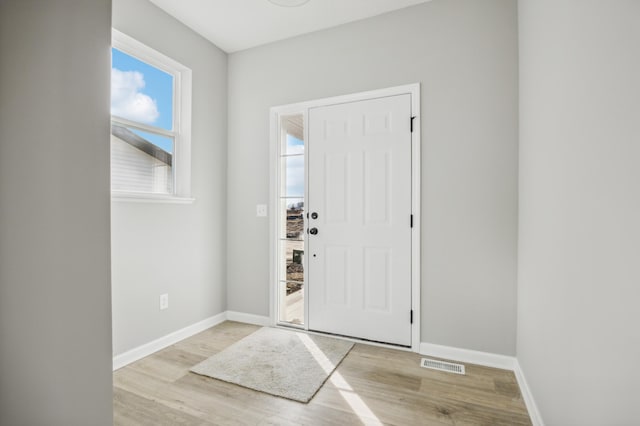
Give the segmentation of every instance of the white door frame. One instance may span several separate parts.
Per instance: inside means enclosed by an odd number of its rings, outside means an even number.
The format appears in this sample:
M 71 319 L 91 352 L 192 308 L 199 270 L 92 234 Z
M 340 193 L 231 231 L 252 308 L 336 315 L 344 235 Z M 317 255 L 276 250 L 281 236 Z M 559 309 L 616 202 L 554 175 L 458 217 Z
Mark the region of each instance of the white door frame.
M 411 235 L 411 251 L 412 255 L 411 268 L 412 286 L 411 290 L 413 315 L 411 347 L 412 351 L 419 352 L 420 341 L 421 307 L 421 184 L 421 146 L 420 83 L 406 85 L 286 105 L 270 108 L 270 200 L 269 209 L 271 213 L 270 224 L 270 319 L 273 326 L 278 326 L 278 316 L 275 308 L 277 302 L 279 281 L 278 260 L 280 227 L 280 219 L 275 213 L 279 211 L 281 170 L 279 165 L 281 144 L 280 125 L 280 116 L 299 114 L 303 115 L 305 148 L 308 140 L 308 113 L 310 108 L 367 100 L 405 94 L 411 94 L 411 113 L 413 120 L 411 163 L 412 188 L 411 192 L 413 223 Z M 304 256 L 304 284 L 308 286 L 308 277 L 307 256 Z M 304 329 L 308 330 L 308 301 L 305 294 L 305 312 Z M 305 204 L 308 199 L 308 179 L 305 179 Z M 308 171 L 308 156 L 305 154 L 305 175 Z M 305 239 L 305 252 L 308 253 L 307 246 L 309 240 Z

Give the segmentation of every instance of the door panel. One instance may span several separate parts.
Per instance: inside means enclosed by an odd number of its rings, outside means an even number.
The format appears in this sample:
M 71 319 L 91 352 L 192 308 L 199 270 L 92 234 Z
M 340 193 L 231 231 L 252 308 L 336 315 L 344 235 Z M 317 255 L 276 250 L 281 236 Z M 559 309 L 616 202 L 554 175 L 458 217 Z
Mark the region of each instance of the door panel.
M 309 218 L 308 226 L 317 230 L 316 234 L 309 235 L 309 278 L 308 289 L 309 307 L 308 324 L 310 329 L 406 346 L 411 346 L 410 310 L 411 306 L 411 135 L 410 131 L 411 97 L 407 94 L 309 109 L 308 174 L 309 184 L 308 200 L 309 212 L 318 214 L 316 219 Z
M 325 193 L 325 206 L 326 222 L 334 225 L 341 224 L 347 224 L 349 219 L 348 211 L 350 206 L 348 202 L 349 196 L 349 189 L 347 185 L 351 171 L 351 162 L 349 156 L 342 153 L 332 154 L 328 152 L 325 156 L 323 175 L 325 176 L 325 188 L 334 188 L 330 193 Z
M 350 294 L 349 253 L 350 249 L 347 247 L 333 246 L 326 246 L 324 258 L 326 259 L 323 266 L 326 272 L 325 300 L 324 303 L 327 307 L 339 307 L 350 308 Z
M 363 183 L 364 189 L 364 220 L 366 225 L 389 225 L 390 223 L 390 158 L 388 151 L 381 151 L 377 152 L 366 152 L 364 162 L 365 178 Z
M 391 250 L 379 248 L 364 248 L 364 301 L 365 309 L 369 311 L 390 312 L 391 285 L 391 273 L 390 262 L 392 255 Z

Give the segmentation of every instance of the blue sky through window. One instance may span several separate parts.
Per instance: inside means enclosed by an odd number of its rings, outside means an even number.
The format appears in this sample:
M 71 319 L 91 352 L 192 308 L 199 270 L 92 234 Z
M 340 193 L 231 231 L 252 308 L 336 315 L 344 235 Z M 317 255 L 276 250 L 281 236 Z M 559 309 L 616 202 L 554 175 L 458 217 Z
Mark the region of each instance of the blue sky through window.
M 286 166 L 286 191 L 285 196 L 290 197 L 297 197 L 304 196 L 304 142 L 301 140 L 287 133 L 286 138 L 286 156 L 284 159 Z
M 172 131 L 173 117 L 173 76 L 112 47 L 111 105 L 111 114 L 134 121 Z M 131 130 L 168 152 L 173 153 L 173 139 L 135 130 Z
M 286 138 L 286 149 L 285 153 L 288 155 L 297 154 L 304 154 L 304 142 L 301 140 L 287 133 Z

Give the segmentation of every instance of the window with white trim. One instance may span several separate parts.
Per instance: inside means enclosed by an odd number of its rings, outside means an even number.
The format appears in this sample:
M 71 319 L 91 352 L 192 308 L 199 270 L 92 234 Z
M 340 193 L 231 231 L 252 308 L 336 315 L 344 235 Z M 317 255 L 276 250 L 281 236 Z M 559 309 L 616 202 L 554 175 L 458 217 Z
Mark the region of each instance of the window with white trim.
M 112 196 L 127 198 L 190 198 L 190 159 L 191 93 L 191 70 L 163 54 L 114 29 L 112 35 L 111 108 L 111 182 Z

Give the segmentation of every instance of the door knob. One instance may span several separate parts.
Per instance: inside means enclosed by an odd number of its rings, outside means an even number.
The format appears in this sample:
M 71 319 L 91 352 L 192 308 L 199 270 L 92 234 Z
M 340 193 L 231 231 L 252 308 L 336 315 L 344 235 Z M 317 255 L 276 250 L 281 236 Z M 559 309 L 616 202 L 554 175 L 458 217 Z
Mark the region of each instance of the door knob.
M 318 229 L 314 227 L 309 230 L 309 232 L 311 235 L 315 235 L 318 234 Z
M 313 219 L 317 219 L 318 218 L 318 214 L 317 212 L 313 212 L 311 215 L 312 220 Z

